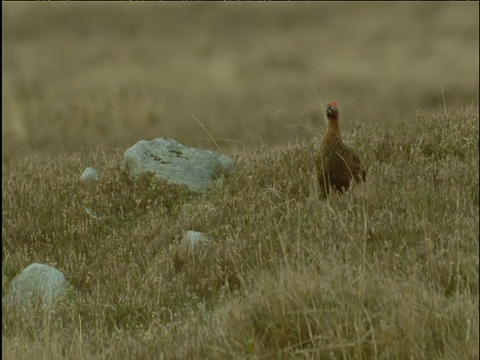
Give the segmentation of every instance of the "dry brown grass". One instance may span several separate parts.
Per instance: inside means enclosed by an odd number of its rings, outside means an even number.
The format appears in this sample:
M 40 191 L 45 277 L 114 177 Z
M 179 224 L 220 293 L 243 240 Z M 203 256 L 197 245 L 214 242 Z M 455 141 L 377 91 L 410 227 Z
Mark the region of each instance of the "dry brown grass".
M 394 359 L 478 359 L 479 313 L 478 3 L 394 4 L 151 4 L 4 4 L 4 67 L 2 217 L 2 292 L 8 290 L 8 281 L 32 261 L 50 264 L 63 271 L 73 287 L 52 313 L 24 310 L 2 301 L 2 354 L 8 359 L 218 359 L 245 358 Z M 189 146 L 216 147 L 191 115 L 196 116 L 236 165 L 235 170 L 206 195 L 196 197 L 146 178 L 134 185 L 120 171 L 121 154 L 127 146 L 143 138 L 170 136 Z M 320 105 L 334 99 L 342 106 L 342 130 L 345 141 L 356 149 L 369 171 L 368 181 L 344 195 L 320 201 L 313 161 L 325 126 Z M 209 232 L 215 243 L 192 252 L 179 242 L 183 229 Z M 97 187 L 83 187 L 78 180 L 85 166 L 95 166 L 103 175 Z

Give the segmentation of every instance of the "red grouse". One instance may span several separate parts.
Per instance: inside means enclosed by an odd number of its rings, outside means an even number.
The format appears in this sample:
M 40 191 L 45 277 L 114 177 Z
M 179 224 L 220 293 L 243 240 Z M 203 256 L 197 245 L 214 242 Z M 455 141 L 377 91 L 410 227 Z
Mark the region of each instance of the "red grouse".
M 341 138 L 339 128 L 339 111 L 336 102 L 327 104 L 326 111 L 328 119 L 328 128 L 321 146 L 321 150 L 316 162 L 317 174 L 320 185 L 320 190 L 326 196 L 331 190 L 343 193 L 348 190 L 352 179 L 357 183 L 366 180 L 366 171 L 362 168 L 360 160 L 352 150 L 344 144 Z

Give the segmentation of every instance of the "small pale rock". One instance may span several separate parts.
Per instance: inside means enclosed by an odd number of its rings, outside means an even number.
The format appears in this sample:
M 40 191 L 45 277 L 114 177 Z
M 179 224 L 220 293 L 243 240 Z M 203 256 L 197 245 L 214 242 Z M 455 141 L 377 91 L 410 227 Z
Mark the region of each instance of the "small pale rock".
M 97 181 L 100 178 L 98 173 L 94 168 L 88 167 L 84 170 L 84 171 L 81 176 L 81 180 L 85 182 L 93 181 Z
M 184 235 L 183 239 L 184 243 L 190 246 L 194 247 L 200 243 L 208 243 L 212 241 L 213 239 L 209 236 L 203 233 L 195 231 L 187 231 Z
M 44 304 L 49 306 L 53 305 L 56 299 L 64 293 L 67 288 L 67 282 L 63 273 L 53 267 L 47 265 L 36 263 L 32 263 L 13 279 L 12 283 L 10 299 L 14 302 L 24 304 L 33 299 L 36 298 L 43 300 Z

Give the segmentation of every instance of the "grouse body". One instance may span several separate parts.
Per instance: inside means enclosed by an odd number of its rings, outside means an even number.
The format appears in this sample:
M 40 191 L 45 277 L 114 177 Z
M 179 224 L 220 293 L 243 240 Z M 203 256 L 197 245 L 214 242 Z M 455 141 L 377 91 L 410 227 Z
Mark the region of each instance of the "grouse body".
M 316 162 L 317 174 L 320 185 L 320 189 L 325 196 L 332 190 L 343 193 L 350 188 L 350 184 L 353 178 L 358 183 L 366 180 L 366 171 L 363 169 L 360 161 L 356 154 L 348 147 L 343 142 L 340 135 L 338 119 L 339 119 L 339 113 L 336 102 L 327 104 L 326 111 L 328 122 L 328 128 L 321 146 L 321 150 Z

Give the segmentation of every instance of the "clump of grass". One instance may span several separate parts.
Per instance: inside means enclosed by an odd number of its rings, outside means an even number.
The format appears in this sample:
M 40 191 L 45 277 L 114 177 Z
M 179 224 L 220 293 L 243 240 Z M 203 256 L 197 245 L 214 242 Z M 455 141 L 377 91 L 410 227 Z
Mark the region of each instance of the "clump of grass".
M 421 284 L 413 281 L 404 281 L 368 268 L 358 268 L 341 264 L 325 256 L 322 262 L 303 268 L 281 268 L 276 274 L 260 276 L 254 287 L 248 290 L 243 298 L 232 301 L 220 309 L 209 331 L 215 342 L 206 353 L 213 352 L 214 356 L 261 357 L 274 358 L 283 357 L 330 358 L 429 358 L 458 356 L 459 351 L 471 356 L 476 353 L 473 347 L 467 352 L 463 349 L 466 339 L 472 335 L 472 322 L 477 322 L 473 316 L 475 304 L 463 298 L 452 303 L 441 294 L 429 291 Z

